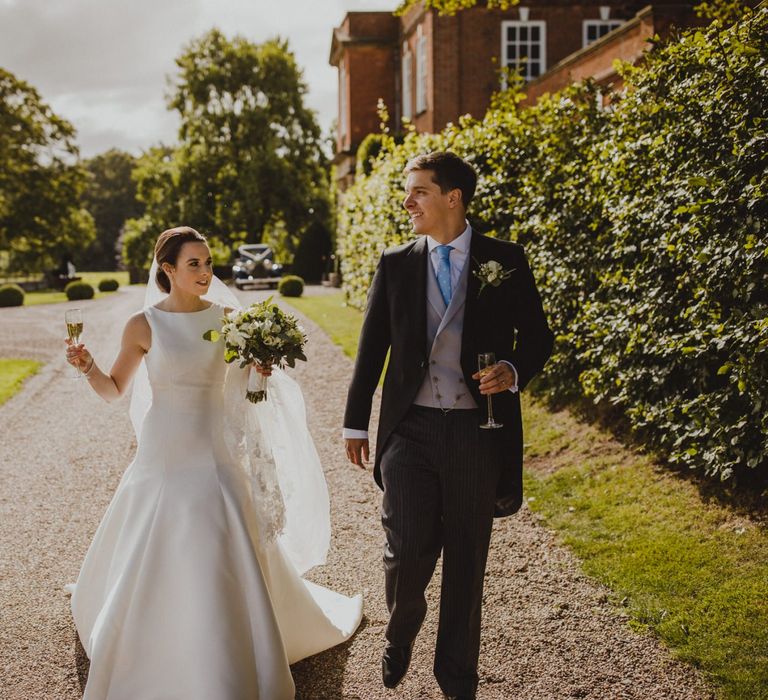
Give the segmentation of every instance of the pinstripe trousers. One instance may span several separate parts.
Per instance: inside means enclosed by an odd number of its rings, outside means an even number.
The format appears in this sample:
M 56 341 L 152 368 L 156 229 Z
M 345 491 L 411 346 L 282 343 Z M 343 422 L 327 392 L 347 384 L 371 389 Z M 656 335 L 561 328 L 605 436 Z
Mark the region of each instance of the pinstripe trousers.
M 443 559 L 439 623 L 434 665 L 435 676 L 443 691 L 450 695 L 473 695 L 477 686 L 483 582 L 492 526 L 496 489 L 503 457 L 500 430 L 480 430 L 481 415 L 477 409 L 453 410 L 445 414 L 439 409 L 413 405 L 388 441 L 381 458 L 381 472 L 383 484 L 382 521 L 386 535 L 384 558 L 386 595 L 390 616 L 385 636 L 391 644 L 404 645 L 414 640 L 427 613 L 425 593 L 442 549 Z

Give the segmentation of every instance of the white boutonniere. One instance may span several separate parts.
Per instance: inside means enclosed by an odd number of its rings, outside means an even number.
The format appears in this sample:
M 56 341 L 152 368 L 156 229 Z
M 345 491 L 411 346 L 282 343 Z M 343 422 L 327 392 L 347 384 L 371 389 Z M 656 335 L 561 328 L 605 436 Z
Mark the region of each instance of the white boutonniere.
M 473 270 L 473 275 L 480 280 L 481 284 L 478 297 L 486 286 L 498 287 L 504 281 L 510 277 L 515 268 L 507 270 L 497 261 L 491 260 L 481 264 L 476 260 L 477 269 Z

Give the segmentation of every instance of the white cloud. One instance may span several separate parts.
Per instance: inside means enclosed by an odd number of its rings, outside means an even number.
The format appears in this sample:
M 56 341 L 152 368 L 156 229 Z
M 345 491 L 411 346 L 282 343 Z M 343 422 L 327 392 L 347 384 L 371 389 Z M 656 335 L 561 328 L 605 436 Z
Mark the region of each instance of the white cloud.
M 240 34 L 257 43 L 278 35 L 288 39 L 309 87 L 308 105 L 317 111 L 322 128 L 327 131 L 336 114 L 336 70 L 328 65 L 332 29 L 340 23 L 347 11 L 377 10 L 392 11 L 398 0 L 194 0 L 64 0 L 56 4 L 46 0 L 0 0 L 0 65 L 36 87 L 57 113 L 74 123 L 83 155 L 87 157 L 113 146 L 136 152 L 155 143 L 174 141 L 178 119 L 165 109 L 166 76 L 175 72 L 174 60 L 184 45 L 215 25 L 228 35 Z

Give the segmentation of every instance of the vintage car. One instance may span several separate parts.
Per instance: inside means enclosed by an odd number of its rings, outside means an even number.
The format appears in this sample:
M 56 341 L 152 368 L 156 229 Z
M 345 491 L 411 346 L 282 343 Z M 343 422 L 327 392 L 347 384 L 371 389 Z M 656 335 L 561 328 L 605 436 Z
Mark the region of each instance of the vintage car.
M 232 266 L 232 277 L 237 288 L 242 289 L 248 286 L 266 286 L 272 288 L 277 288 L 283 273 L 283 265 L 274 262 L 274 254 L 271 248 L 265 244 L 245 244 L 238 247 L 237 256 Z

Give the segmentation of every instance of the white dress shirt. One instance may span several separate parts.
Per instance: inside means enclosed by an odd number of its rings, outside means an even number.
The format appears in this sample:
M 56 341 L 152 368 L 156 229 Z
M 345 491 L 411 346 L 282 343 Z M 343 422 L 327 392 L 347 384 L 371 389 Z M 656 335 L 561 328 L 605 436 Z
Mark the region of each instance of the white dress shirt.
M 451 277 L 451 293 L 457 288 L 461 275 L 469 255 L 472 231 L 470 224 L 465 221 L 466 226 L 463 232 L 449 243 L 452 248 L 449 254 Z M 437 276 L 439 261 L 439 254 L 436 249 L 441 243 L 428 235 L 426 237 L 432 273 Z M 369 439 L 368 431 L 343 427 L 343 439 Z M 505 360 L 500 360 L 510 366 L 514 373 L 514 384 L 507 390 L 513 393 L 518 392 L 517 379 L 517 372 L 513 364 Z

